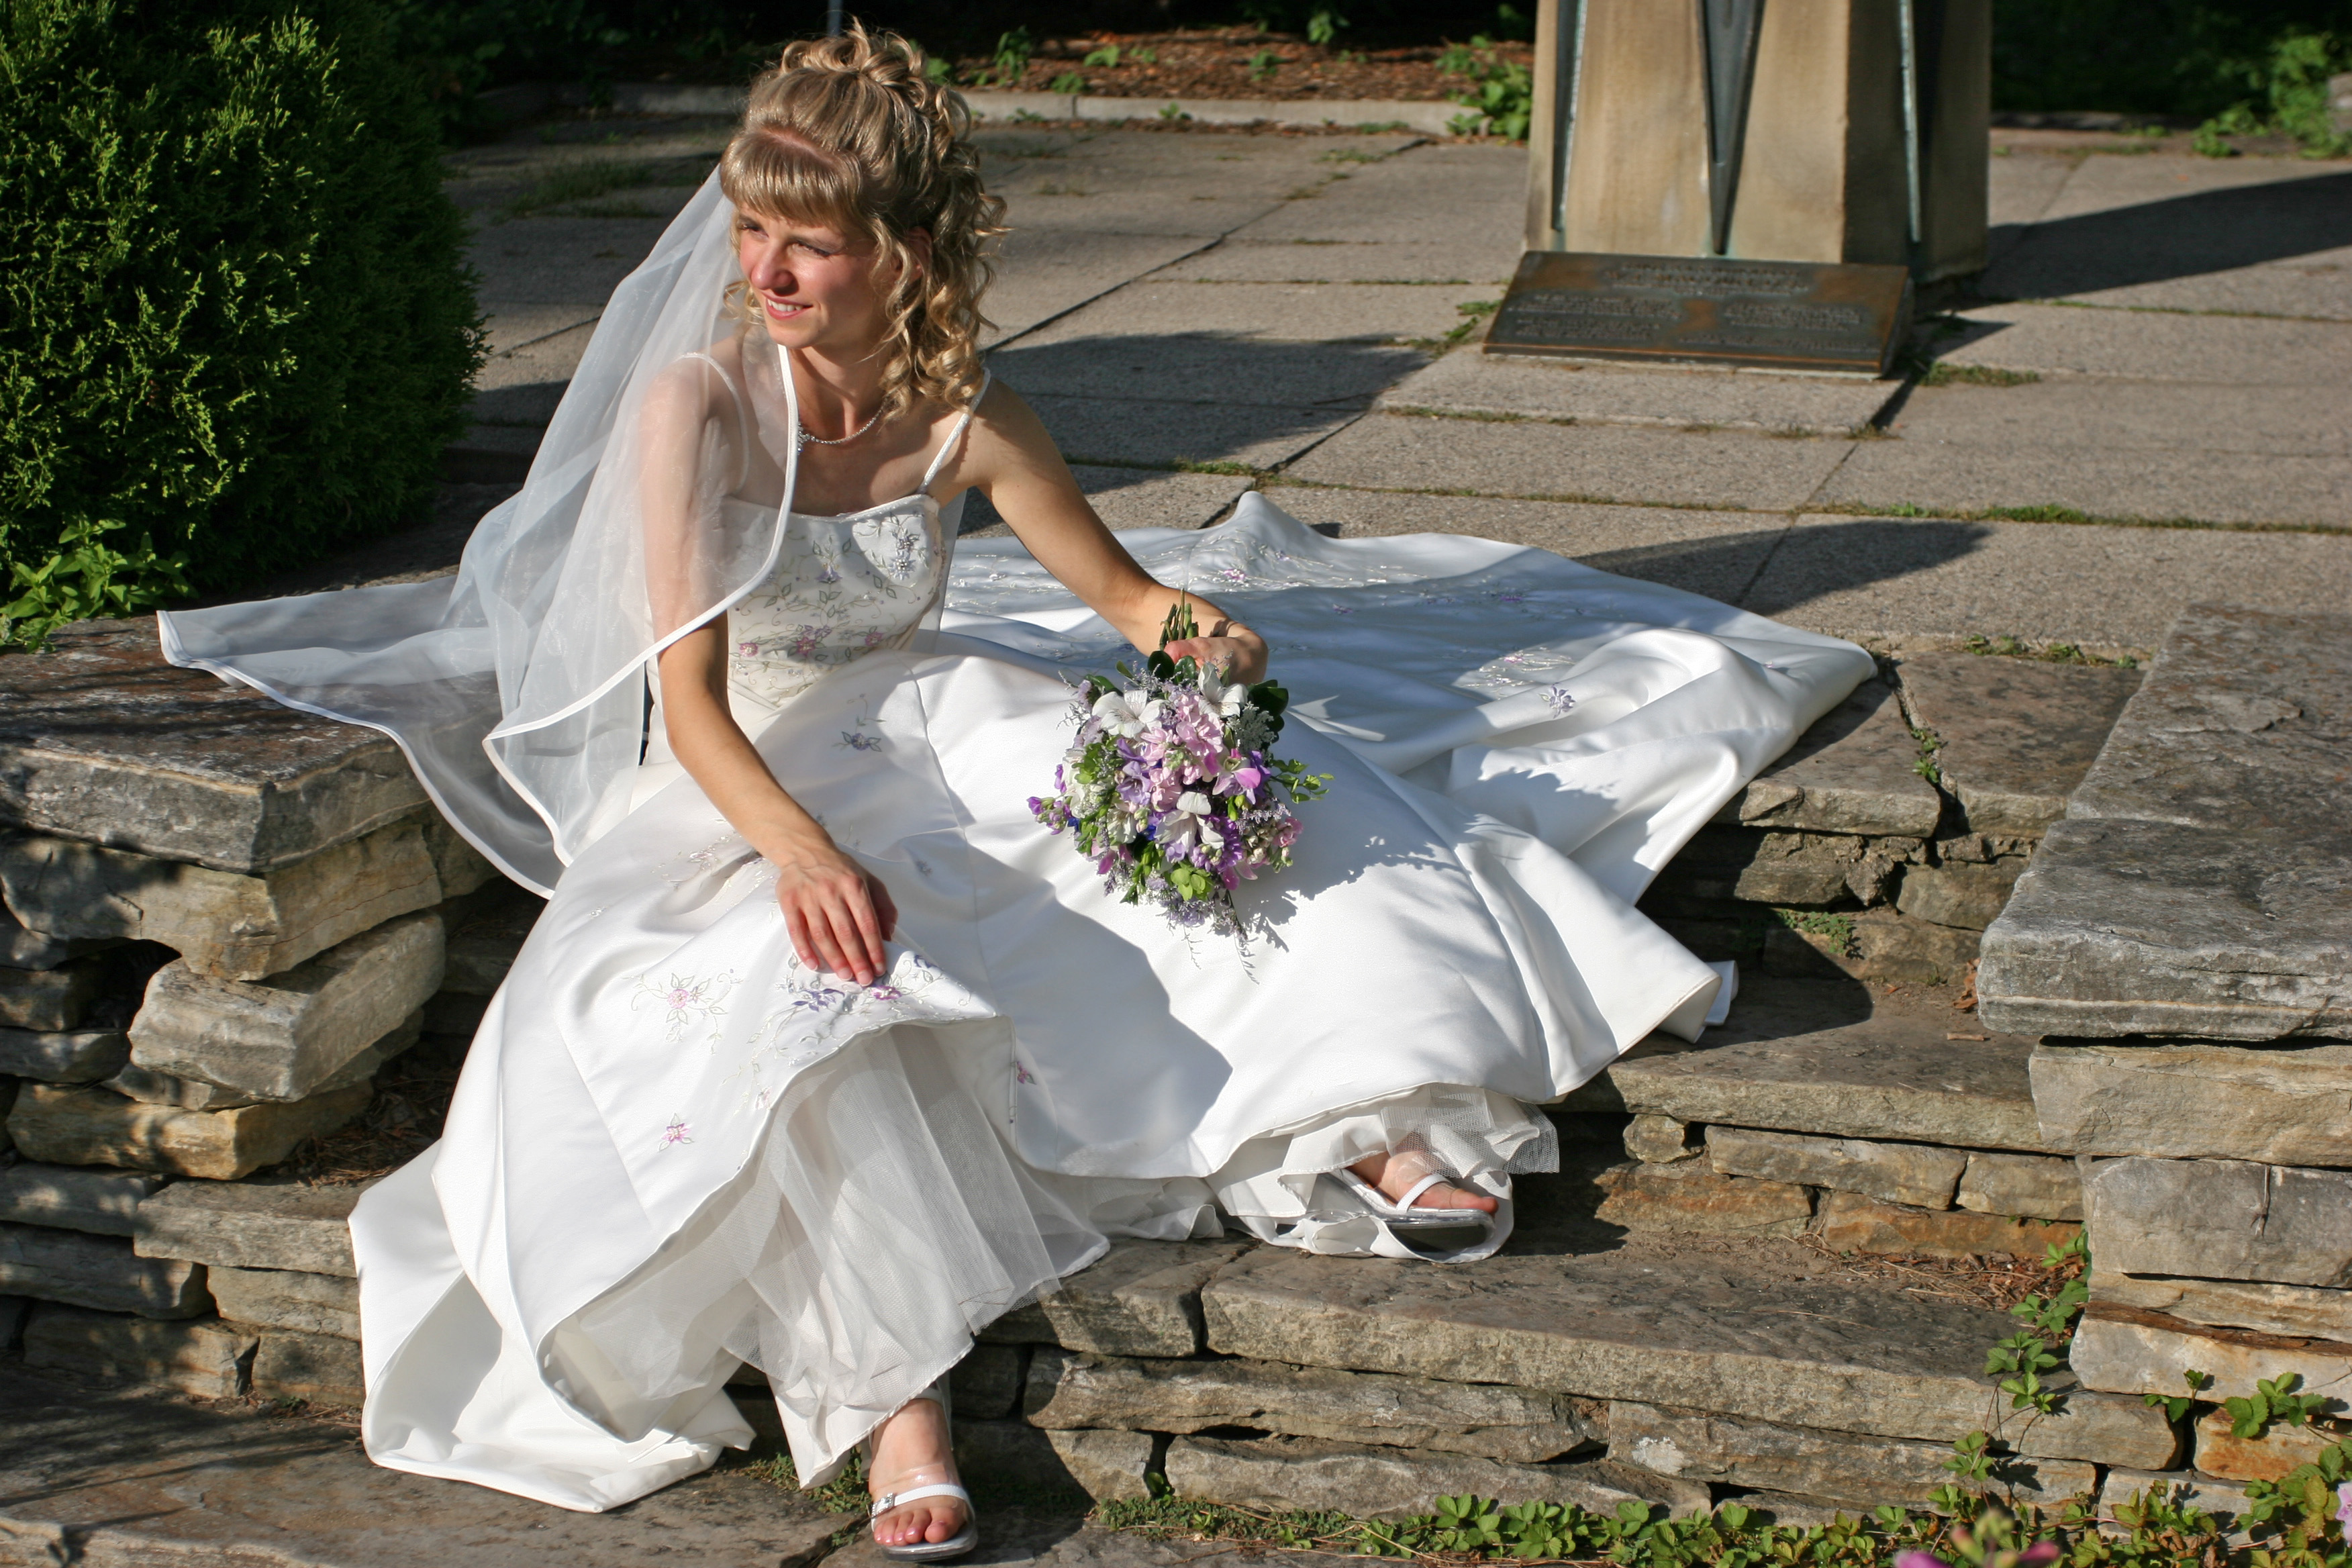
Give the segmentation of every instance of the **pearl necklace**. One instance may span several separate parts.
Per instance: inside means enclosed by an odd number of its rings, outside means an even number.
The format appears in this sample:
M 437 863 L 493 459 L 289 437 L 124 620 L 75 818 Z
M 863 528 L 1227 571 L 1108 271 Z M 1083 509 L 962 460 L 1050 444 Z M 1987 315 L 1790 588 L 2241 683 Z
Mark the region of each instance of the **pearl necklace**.
M 842 437 L 827 439 L 815 437 L 807 430 L 804 424 L 796 420 L 796 445 L 803 446 L 809 444 L 824 445 L 843 445 L 855 440 L 870 430 L 879 418 L 882 411 L 878 406 L 874 415 L 854 431 Z

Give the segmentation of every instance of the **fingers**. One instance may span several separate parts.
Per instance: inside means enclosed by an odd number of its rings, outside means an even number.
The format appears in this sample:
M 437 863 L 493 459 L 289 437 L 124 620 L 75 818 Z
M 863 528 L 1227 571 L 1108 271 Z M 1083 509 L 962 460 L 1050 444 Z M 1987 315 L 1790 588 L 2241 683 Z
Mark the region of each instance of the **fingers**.
M 866 985 L 887 971 L 887 957 L 883 945 L 894 931 L 898 912 L 881 881 L 859 870 L 845 868 L 840 870 L 804 875 L 780 882 L 778 898 L 795 952 L 804 964 Z

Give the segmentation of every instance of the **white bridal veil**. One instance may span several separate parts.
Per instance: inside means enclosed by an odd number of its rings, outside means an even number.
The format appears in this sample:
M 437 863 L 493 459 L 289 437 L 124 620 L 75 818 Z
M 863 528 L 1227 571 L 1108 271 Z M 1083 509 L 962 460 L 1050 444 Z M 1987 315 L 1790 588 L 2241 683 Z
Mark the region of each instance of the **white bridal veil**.
M 785 472 L 783 501 L 776 510 L 719 503 L 751 431 L 700 426 L 700 440 L 667 438 L 645 417 L 649 398 L 684 375 L 720 374 L 700 353 L 732 333 L 725 291 L 739 277 L 732 242 L 732 210 L 713 173 L 611 299 L 518 494 L 482 518 L 453 577 L 158 615 L 163 651 L 172 661 L 248 684 L 291 706 L 383 731 L 398 742 L 443 814 L 510 877 L 545 894 L 583 844 L 601 797 L 638 763 L 645 732 L 646 662 L 663 647 L 733 604 L 773 570 L 795 479 L 794 443 L 758 431 Z M 782 432 L 797 426 L 795 392 L 767 354 L 746 354 L 746 371 L 783 409 Z

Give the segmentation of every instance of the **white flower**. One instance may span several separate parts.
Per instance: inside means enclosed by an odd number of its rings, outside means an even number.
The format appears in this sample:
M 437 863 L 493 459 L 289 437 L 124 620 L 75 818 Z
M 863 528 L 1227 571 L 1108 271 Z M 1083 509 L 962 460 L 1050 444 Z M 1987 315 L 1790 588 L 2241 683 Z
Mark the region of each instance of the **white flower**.
M 1114 691 L 1106 693 L 1093 705 L 1092 715 L 1111 733 L 1126 738 L 1131 738 L 1142 732 L 1157 717 L 1160 704 L 1155 700 L 1135 701 L 1133 694 Z
M 1243 710 L 1247 700 L 1247 689 L 1243 684 L 1225 684 L 1214 668 L 1204 665 L 1200 670 L 1199 688 L 1203 704 L 1223 721 L 1231 721 Z
M 1212 809 L 1210 801 L 1206 795 L 1197 791 L 1185 791 L 1180 795 L 1176 804 L 1176 810 L 1195 816 L 1206 816 Z

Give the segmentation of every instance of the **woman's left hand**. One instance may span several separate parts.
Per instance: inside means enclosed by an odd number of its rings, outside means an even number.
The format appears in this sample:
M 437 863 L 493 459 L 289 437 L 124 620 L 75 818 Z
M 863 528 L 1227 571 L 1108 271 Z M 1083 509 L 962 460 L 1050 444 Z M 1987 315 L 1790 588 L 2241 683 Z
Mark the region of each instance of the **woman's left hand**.
M 1215 635 L 1174 640 L 1165 646 L 1164 652 L 1176 660 L 1190 656 L 1204 667 L 1217 668 L 1226 683 L 1255 684 L 1266 678 L 1268 650 L 1263 638 L 1244 626 L 1227 625 L 1212 628 Z

